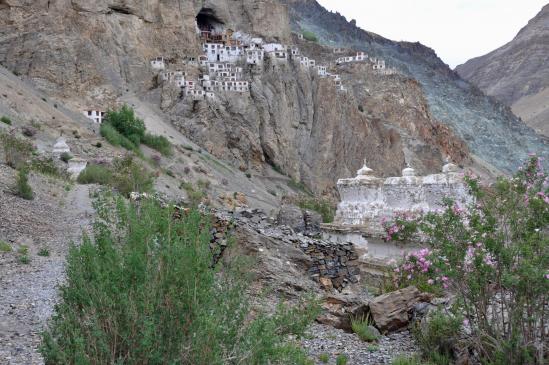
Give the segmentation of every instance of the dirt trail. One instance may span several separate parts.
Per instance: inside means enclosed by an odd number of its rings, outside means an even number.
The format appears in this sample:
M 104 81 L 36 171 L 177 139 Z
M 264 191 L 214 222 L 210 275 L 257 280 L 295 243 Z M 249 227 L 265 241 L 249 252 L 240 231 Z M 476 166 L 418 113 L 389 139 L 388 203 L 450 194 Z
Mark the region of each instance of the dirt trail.
M 65 191 L 59 182 L 55 183 L 40 177 L 33 177 L 30 184 L 35 187 L 35 199 L 30 202 L 10 194 L 9 185 L 13 178 L 11 171 L 4 166 L 0 166 L 0 239 L 8 243 L 12 248 L 12 252 L 0 253 L 0 364 L 13 365 L 43 364 L 43 360 L 38 351 L 40 343 L 40 334 L 52 312 L 57 296 L 57 287 L 64 277 L 64 267 L 66 254 L 70 243 L 79 241 L 82 231 L 90 229 L 93 213 L 88 186 L 76 185 L 69 192 Z M 26 264 L 21 262 L 22 253 L 17 251 L 23 246 L 27 246 L 30 263 Z M 49 257 L 39 256 L 38 252 L 45 247 L 49 250 Z

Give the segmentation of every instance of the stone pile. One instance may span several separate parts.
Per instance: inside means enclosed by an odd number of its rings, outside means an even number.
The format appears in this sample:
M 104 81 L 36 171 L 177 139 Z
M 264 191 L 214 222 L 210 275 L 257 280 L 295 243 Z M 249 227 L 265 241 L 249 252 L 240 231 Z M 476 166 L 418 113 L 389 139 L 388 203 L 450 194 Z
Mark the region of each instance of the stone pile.
M 269 217 L 259 209 L 242 209 L 234 212 L 220 211 L 214 211 L 213 215 L 216 221 L 213 225 L 212 232 L 212 244 L 215 252 L 222 252 L 226 246 L 226 233 L 232 233 L 236 226 L 243 226 L 267 237 L 293 244 L 310 257 L 312 263 L 308 270 L 311 278 L 322 285 L 326 290 L 335 289 L 340 291 L 351 283 L 357 283 L 360 278 L 360 271 L 358 265 L 358 256 L 355 251 L 352 243 L 332 243 L 301 233 L 297 233 L 291 228 L 285 225 L 277 225 L 274 219 Z

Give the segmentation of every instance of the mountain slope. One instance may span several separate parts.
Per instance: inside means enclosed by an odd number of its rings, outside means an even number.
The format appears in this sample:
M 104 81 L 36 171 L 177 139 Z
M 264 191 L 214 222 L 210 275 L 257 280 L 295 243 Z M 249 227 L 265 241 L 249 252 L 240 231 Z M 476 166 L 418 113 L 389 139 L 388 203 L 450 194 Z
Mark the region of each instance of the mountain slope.
M 549 3 L 518 33 L 514 39 L 505 45 L 483 56 L 472 59 L 455 68 L 459 75 L 477 85 L 483 91 L 512 107 L 513 111 L 527 123 L 545 135 L 549 135 L 549 64 L 548 60 L 549 54 Z
M 419 81 L 425 93 L 429 108 L 434 118 L 448 126 L 461 138 L 466 142 L 472 153 L 498 168 L 508 172 L 514 170 L 531 150 L 547 155 L 547 140 L 538 135 L 530 128 L 516 118 L 508 107 L 485 95 L 474 86 L 462 79 L 437 57 L 434 51 L 418 43 L 394 42 L 372 33 L 360 29 L 337 13 L 330 13 L 314 0 L 285 0 L 289 8 L 293 29 L 297 31 L 306 30 L 313 31 L 325 45 L 349 47 L 363 50 L 375 56 L 382 57 L 392 66 Z

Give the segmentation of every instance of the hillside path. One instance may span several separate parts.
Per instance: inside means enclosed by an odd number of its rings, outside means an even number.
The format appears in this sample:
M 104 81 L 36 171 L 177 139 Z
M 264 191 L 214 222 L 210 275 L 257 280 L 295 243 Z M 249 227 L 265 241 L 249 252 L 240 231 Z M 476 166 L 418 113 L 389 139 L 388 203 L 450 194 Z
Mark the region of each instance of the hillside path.
M 40 334 L 51 315 L 57 298 L 57 287 L 64 279 L 64 268 L 66 256 L 70 242 L 78 242 L 84 230 L 89 231 L 94 212 L 91 203 L 88 186 L 77 185 L 67 192 L 57 183 L 51 183 L 40 177 L 32 177 L 31 182 L 36 194 L 34 201 L 26 201 L 12 194 L 9 187 L 13 177 L 8 168 L 0 165 L 0 239 L 8 243 L 13 251 L 0 253 L 0 364 L 13 365 L 43 364 L 44 362 L 38 350 L 40 343 Z M 21 262 L 22 253 L 17 251 L 23 246 L 27 246 L 30 263 L 26 264 Z M 38 252 L 45 247 L 49 250 L 49 257 L 39 256 Z

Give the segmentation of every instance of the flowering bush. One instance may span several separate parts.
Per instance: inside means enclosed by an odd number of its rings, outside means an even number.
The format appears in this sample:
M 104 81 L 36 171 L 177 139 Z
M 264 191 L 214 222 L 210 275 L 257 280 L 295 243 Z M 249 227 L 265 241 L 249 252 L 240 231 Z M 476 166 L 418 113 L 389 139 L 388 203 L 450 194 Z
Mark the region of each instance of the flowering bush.
M 394 221 L 390 221 L 385 217 L 381 218 L 381 223 L 385 230 L 386 234 L 385 241 L 406 241 L 416 237 L 415 236 L 418 230 L 418 220 L 421 215 L 421 212 L 405 211 L 400 212 L 395 212 Z
M 442 289 L 448 287 L 448 278 L 441 274 L 441 269 L 434 264 L 442 262 L 444 258 L 437 257 L 435 252 L 427 248 L 414 252 L 408 253 L 401 264 L 394 267 L 394 285 L 401 288 L 413 285 L 424 291 L 439 294 L 443 293 Z
M 539 157 L 532 156 L 513 178 L 500 178 L 490 187 L 482 188 L 475 177 L 469 176 L 465 178 L 476 202 L 466 207 L 461 207 L 450 201 L 446 201 L 446 208 L 440 213 L 430 213 L 416 220 L 416 230 L 427 238 L 430 248 L 408 255 L 396 269 L 395 279 L 399 285 L 415 284 L 422 289 L 437 288 L 447 289 L 456 295 L 455 315 L 462 315 L 473 344 L 485 363 L 499 363 L 520 364 L 543 363 L 549 358 L 549 178 L 542 168 Z

